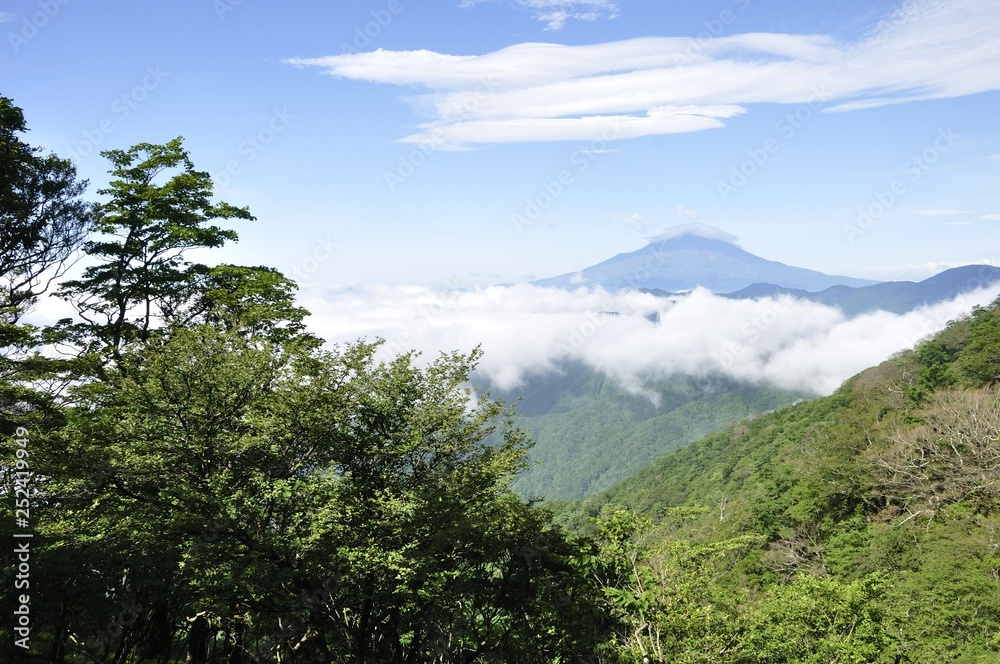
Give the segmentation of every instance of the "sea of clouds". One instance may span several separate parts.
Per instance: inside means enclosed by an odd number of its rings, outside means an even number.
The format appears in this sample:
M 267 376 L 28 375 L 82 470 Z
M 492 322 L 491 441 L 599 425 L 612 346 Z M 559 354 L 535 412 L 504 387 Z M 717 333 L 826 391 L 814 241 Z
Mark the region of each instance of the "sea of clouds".
M 837 309 L 785 296 L 755 300 L 733 300 L 701 289 L 669 299 L 635 291 L 612 293 L 599 289 L 567 290 L 515 284 L 466 290 L 442 290 L 421 286 L 378 286 L 308 289 L 300 294 L 300 302 L 311 311 L 310 329 L 331 343 L 383 338 L 382 355 L 387 357 L 413 349 L 426 361 L 453 350 L 468 351 L 480 344 L 485 352 L 478 369 L 496 388 L 514 391 L 530 372 L 556 371 L 562 361 L 580 361 L 619 380 L 626 388 L 641 393 L 650 380 L 679 373 L 700 376 L 720 374 L 736 379 L 828 394 L 835 390 L 845 379 L 944 328 L 947 322 L 968 313 L 976 305 L 987 305 L 1000 294 L 1000 284 L 901 315 L 881 311 L 849 318 Z

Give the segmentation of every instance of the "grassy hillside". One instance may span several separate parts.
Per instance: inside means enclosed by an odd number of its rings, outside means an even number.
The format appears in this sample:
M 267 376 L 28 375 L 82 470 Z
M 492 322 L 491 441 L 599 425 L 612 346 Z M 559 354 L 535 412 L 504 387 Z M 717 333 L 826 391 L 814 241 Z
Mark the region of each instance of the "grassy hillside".
M 595 534 L 604 551 L 617 551 L 630 565 L 610 592 L 631 627 L 627 640 L 635 653 L 651 652 L 668 661 L 1000 662 L 1000 354 L 1000 301 L 952 324 L 939 335 L 847 381 L 837 393 L 743 421 L 666 456 L 611 489 L 580 502 L 557 505 L 559 519 L 574 530 Z
M 655 459 L 745 417 L 770 411 L 803 398 L 805 394 L 763 385 L 749 385 L 725 379 L 676 376 L 650 383 L 648 395 L 631 394 L 615 380 L 579 362 L 563 366 L 561 371 L 531 376 L 526 384 L 516 391 L 522 396 L 518 406 L 520 426 L 530 432 L 535 442 L 531 455 L 532 466 L 516 480 L 515 487 L 521 495 L 558 499 L 580 499 L 608 488 L 649 464 Z

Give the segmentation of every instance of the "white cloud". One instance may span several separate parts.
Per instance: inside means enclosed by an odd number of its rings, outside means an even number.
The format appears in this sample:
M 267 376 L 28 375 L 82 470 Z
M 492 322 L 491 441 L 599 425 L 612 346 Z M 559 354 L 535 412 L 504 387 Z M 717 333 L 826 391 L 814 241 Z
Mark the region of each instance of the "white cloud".
M 1000 213 L 993 213 L 977 217 L 981 220 L 994 221 L 1000 221 Z
M 547 30 L 558 30 L 564 27 L 568 20 L 579 20 L 592 21 L 602 18 L 614 18 L 618 16 L 619 10 L 617 3 L 606 0 L 510 0 L 515 6 L 531 10 L 535 19 L 545 22 Z M 463 0 L 462 7 L 468 7 L 481 4 L 486 0 Z
M 681 298 L 667 299 L 636 292 L 610 294 L 602 290 L 579 289 L 572 292 L 525 285 L 445 292 L 423 287 L 376 286 L 345 290 L 306 290 L 301 302 L 315 314 L 310 320 L 314 331 L 330 341 L 382 336 L 386 356 L 413 347 L 432 360 L 440 351 L 468 350 L 482 343 L 485 354 L 479 369 L 498 387 L 515 389 L 529 372 L 556 370 L 561 360 L 579 360 L 619 380 L 627 387 L 641 394 L 649 379 L 679 373 L 698 375 L 721 372 L 733 378 L 829 393 L 845 379 L 942 328 L 946 322 L 970 310 L 974 304 L 988 304 L 1000 291 L 1000 286 L 962 296 L 953 301 L 899 315 L 881 312 L 847 319 L 834 308 L 792 299 L 730 300 L 701 289 Z
M 827 36 L 757 33 L 714 38 L 642 38 L 599 44 L 571 46 L 548 43 L 523 43 L 481 55 L 453 55 L 428 51 L 380 51 L 287 61 L 295 66 L 314 66 L 335 77 L 416 87 L 428 91 L 408 99 L 429 120 L 403 141 L 463 146 L 503 142 L 624 138 L 716 128 L 754 103 L 827 103 L 827 110 L 845 111 L 924 99 L 946 98 L 1000 89 L 1000 52 L 994 45 L 1000 22 L 994 0 L 909 0 L 857 42 L 844 43 Z M 563 3 L 541 0 L 530 5 L 541 11 Z M 607 134 L 614 125 L 622 130 Z
M 743 113 L 743 107 L 718 105 L 714 106 L 654 107 L 643 116 L 619 115 L 590 116 L 570 118 L 520 118 L 462 121 L 443 125 L 432 123 L 421 125 L 424 131 L 401 139 L 403 143 L 431 144 L 439 148 L 462 147 L 478 143 L 545 142 L 556 140 L 585 140 L 600 141 L 602 145 L 617 139 L 690 132 L 720 127 L 725 124 L 720 120 Z M 594 153 L 603 151 L 599 147 Z
M 991 155 L 987 158 L 994 159 L 1000 159 L 1000 153 L 995 154 Z
M 937 209 L 924 209 L 922 210 L 913 210 L 912 213 L 922 216 L 952 216 L 966 213 L 969 211 L 963 210 Z
M 621 223 L 640 233 L 647 233 L 650 229 L 649 227 L 638 213 L 633 213 L 629 215 L 625 215 L 620 213 L 614 213 L 610 215 L 611 220 L 617 223 Z
M 0 23 L 12 22 L 16 20 L 17 15 L 11 13 L 5 12 L 0 12 Z
M 690 219 L 695 220 L 699 218 L 699 214 L 695 211 L 686 207 L 679 205 L 672 208 L 676 216 Z

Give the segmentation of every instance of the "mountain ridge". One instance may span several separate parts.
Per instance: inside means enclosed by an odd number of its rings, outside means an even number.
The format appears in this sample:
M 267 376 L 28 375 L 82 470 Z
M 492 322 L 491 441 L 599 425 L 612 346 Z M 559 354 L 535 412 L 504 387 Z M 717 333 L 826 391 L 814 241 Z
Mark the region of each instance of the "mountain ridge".
M 975 264 L 948 269 L 921 281 L 891 281 L 860 287 L 838 285 L 816 292 L 787 288 L 767 283 L 756 283 L 736 292 L 724 294 L 724 297 L 736 299 L 754 299 L 787 295 L 839 308 L 849 317 L 880 310 L 900 314 L 906 313 L 921 306 L 934 304 L 976 289 L 990 286 L 1000 281 L 1000 268 L 983 264 Z

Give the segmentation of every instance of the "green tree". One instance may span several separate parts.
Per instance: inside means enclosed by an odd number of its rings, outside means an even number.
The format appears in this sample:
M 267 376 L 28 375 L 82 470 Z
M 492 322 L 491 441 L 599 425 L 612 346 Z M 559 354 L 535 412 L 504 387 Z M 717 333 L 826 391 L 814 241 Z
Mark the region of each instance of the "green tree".
M 26 128 L 23 112 L 7 98 L 0 96 L 0 421 L 0 433 L 11 434 L 15 425 L 9 418 L 24 414 L 38 407 L 45 397 L 36 390 L 26 389 L 24 381 L 44 377 L 49 364 L 32 352 L 39 342 L 36 328 L 22 323 L 22 318 L 56 279 L 64 275 L 91 225 L 91 206 L 80 199 L 87 183 L 76 180 L 76 173 L 71 163 L 52 154 L 42 156 L 40 148 L 32 147 L 18 137 Z
M 750 534 L 699 543 L 664 535 L 661 529 L 654 528 L 650 518 L 623 510 L 613 510 L 599 522 L 596 535 L 599 554 L 591 560 L 592 572 L 602 587 L 610 614 L 617 619 L 617 649 L 622 661 L 677 662 L 707 662 L 732 661 L 738 637 L 736 627 L 737 605 L 742 593 L 733 589 L 723 589 L 717 581 L 741 556 L 763 540 Z M 696 516 L 704 511 L 682 508 L 674 512 L 682 520 Z
M 0 510 L 0 535 L 9 543 L 14 524 L 15 486 L 22 490 L 16 496 L 20 510 L 32 484 L 15 484 L 15 478 L 24 481 L 24 475 L 17 476 L 14 437 L 29 441 L 18 453 L 33 454 L 35 433 L 39 424 L 48 429 L 59 425 L 60 413 L 53 399 L 58 383 L 48 384 L 56 363 L 38 354 L 39 330 L 22 320 L 54 281 L 64 275 L 91 225 L 91 207 L 80 198 L 87 184 L 77 180 L 75 170 L 70 162 L 26 144 L 19 135 L 27 130 L 22 110 L 6 97 L 0 97 L 0 483 L 3 506 Z M 0 556 L 0 610 L 6 617 L 14 614 L 13 596 L 22 594 L 26 588 L 15 589 L 14 569 L 19 562 L 8 547 Z M 8 638 L 12 621 L 6 620 L 0 627 L 0 658 L 14 651 L 13 639 Z
M 914 356 L 918 363 L 918 373 L 922 387 L 927 391 L 931 392 L 954 385 L 957 380 L 951 366 L 955 355 L 942 343 L 936 339 L 929 339 L 918 345 L 914 350 Z
M 0 96 L 0 287 L 0 321 L 5 327 L 0 329 L 0 334 L 10 333 L 10 329 L 55 279 L 60 278 L 71 263 L 70 259 L 87 234 L 91 220 L 91 206 L 79 198 L 86 187 L 86 182 L 77 181 L 73 164 L 52 154 L 42 155 L 41 150 L 24 143 L 17 134 L 26 131 L 23 112 L 7 98 Z
M 876 661 L 892 647 L 893 640 L 884 602 L 888 581 L 886 575 L 876 574 L 848 583 L 803 573 L 790 584 L 777 586 L 748 611 L 740 648 L 746 661 L 767 662 L 795 662 L 825 664 L 830 662 L 860 664 Z
M 314 346 L 322 341 L 306 332 L 303 320 L 309 314 L 306 309 L 295 304 L 294 296 L 297 285 L 277 270 L 262 266 L 250 267 L 224 264 L 206 269 L 196 283 L 194 298 L 177 309 L 169 312 L 168 316 L 174 325 L 189 326 L 199 324 L 207 324 L 229 330 L 236 330 L 249 337 L 259 337 L 280 344 L 295 340 L 305 341 Z
M 958 364 L 960 373 L 972 384 L 978 386 L 1000 381 L 1000 298 L 990 307 L 977 307 L 973 310 L 970 323 L 971 327 L 970 337 L 960 356 Z
M 507 488 L 513 472 L 522 466 L 526 442 L 499 402 L 475 398 L 465 386 L 478 354 L 444 356 L 421 370 L 409 355 L 378 363 L 376 345 L 358 344 L 323 353 L 299 344 L 273 345 L 231 330 L 204 325 L 155 336 L 140 348 L 126 349 L 106 380 L 80 387 L 66 427 L 52 434 L 42 468 L 50 481 L 44 529 L 47 594 L 36 615 L 51 617 L 43 633 L 99 661 L 205 661 L 224 655 L 243 660 L 367 662 L 396 661 L 482 662 L 579 660 L 597 639 L 592 587 L 570 564 L 576 547 L 549 523 L 548 514 L 524 503 Z
M 57 292 L 74 305 L 82 322 L 65 321 L 63 327 L 69 339 L 107 359 L 120 362 L 122 349 L 131 342 L 148 340 L 152 330 L 196 296 L 197 284 L 211 272 L 206 266 L 184 260 L 185 253 L 191 249 L 217 247 L 237 238 L 236 232 L 210 224 L 214 219 L 254 219 L 247 209 L 211 201 L 213 186 L 208 173 L 196 171 L 179 137 L 161 145 L 143 143 L 126 150 L 110 150 L 101 153 L 111 161 L 113 181 L 98 193 L 111 197 L 99 207 L 96 229 L 100 236 L 85 243 L 84 250 L 97 263 L 86 268 L 81 279 L 64 282 Z

